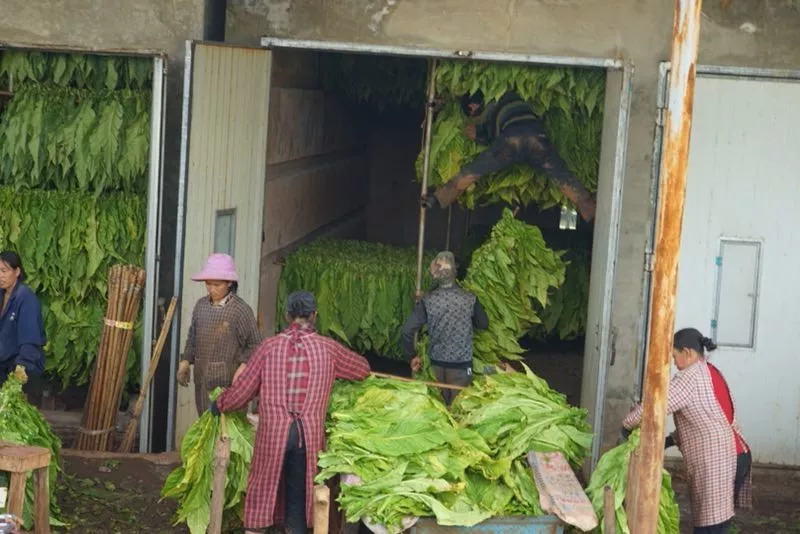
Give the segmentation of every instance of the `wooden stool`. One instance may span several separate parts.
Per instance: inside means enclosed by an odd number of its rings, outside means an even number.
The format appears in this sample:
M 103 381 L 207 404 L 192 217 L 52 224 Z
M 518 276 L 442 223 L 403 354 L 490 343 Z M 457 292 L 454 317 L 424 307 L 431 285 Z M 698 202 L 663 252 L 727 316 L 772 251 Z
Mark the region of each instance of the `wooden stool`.
M 21 445 L 0 441 L 0 471 L 6 471 L 10 473 L 10 483 L 6 510 L 11 514 L 21 518 L 24 504 L 27 474 L 33 470 L 35 484 L 35 500 L 34 533 L 39 534 L 50 534 L 49 521 L 49 467 L 51 459 L 50 450 L 42 447 Z

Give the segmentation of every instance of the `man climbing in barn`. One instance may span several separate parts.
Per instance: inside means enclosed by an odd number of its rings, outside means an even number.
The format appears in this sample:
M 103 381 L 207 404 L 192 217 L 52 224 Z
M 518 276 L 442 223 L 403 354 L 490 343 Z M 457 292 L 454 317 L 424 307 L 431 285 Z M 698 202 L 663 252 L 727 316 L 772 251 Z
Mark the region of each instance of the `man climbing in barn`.
M 305 534 L 312 523 L 313 481 L 316 474 L 318 454 L 325 447 L 325 424 L 329 398 L 335 379 L 362 380 L 371 372 L 367 360 L 335 341 L 315 332 L 317 309 L 315 297 L 307 291 L 295 291 L 287 297 L 287 313 L 290 325 L 278 335 L 266 339 L 258 346 L 241 375 L 208 407 L 212 414 L 235 411 L 243 407 L 255 396 L 259 395 L 259 420 L 245 503 L 244 526 L 247 533 L 262 532 L 285 519 L 286 531 L 291 534 Z
M 412 371 L 417 372 L 421 368 L 422 362 L 415 349 L 414 336 L 423 325 L 427 325 L 429 337 L 429 354 L 431 365 L 437 381 L 451 385 L 466 386 L 472 382 L 473 348 L 473 328 L 484 329 L 488 328 L 488 317 L 474 294 L 460 287 L 456 282 L 456 265 L 454 255 L 446 251 L 438 254 L 431 264 L 430 271 L 437 286 L 418 301 L 402 329 L 402 344 L 405 357 L 411 362 Z M 444 401 L 449 405 L 455 397 L 454 390 L 443 390 Z
M 482 92 L 471 95 L 463 95 L 461 105 L 467 116 L 475 119 L 465 127 L 465 134 L 471 139 L 488 147 L 464 167 L 444 185 L 422 196 L 422 205 L 427 208 L 438 206 L 447 207 L 471 185 L 483 176 L 503 170 L 516 164 L 527 164 L 537 172 L 549 177 L 575 206 L 584 220 L 591 221 L 595 215 L 596 203 L 593 197 L 570 171 L 545 132 L 542 120 L 535 116 L 530 106 L 514 92 L 507 92 L 498 100 L 486 105 Z

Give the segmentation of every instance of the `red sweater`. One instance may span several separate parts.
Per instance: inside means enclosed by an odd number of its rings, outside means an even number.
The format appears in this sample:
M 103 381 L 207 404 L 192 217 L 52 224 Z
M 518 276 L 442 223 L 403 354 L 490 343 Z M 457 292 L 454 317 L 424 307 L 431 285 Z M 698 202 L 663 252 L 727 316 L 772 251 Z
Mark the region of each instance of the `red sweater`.
M 711 374 L 712 384 L 715 396 L 719 404 L 729 423 L 732 424 L 734 419 L 734 409 L 730 391 L 726 382 L 720 371 L 714 366 L 708 363 L 708 368 Z M 736 451 L 737 455 L 748 451 L 744 442 L 737 432 L 734 432 L 736 447 Z

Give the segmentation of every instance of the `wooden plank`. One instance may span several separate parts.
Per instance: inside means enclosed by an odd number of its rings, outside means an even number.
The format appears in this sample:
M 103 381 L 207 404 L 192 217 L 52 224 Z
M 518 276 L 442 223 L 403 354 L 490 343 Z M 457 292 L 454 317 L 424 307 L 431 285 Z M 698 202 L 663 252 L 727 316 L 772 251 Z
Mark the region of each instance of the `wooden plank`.
M 35 516 L 34 520 L 35 534 L 50 534 L 49 519 L 49 468 L 45 467 L 34 470 L 35 490 Z
M 603 514 L 603 530 L 604 534 L 616 534 L 616 521 L 615 498 L 613 490 L 610 486 L 605 486 L 604 489 Z
M 6 442 L 0 442 L 0 471 L 5 471 L 15 473 L 25 473 L 41 467 L 49 466 L 50 462 L 50 450 L 42 447 L 19 445 Z
M 314 487 L 313 496 L 314 500 L 313 505 L 313 534 L 328 534 L 329 530 L 330 498 L 330 489 L 325 485 L 318 485 Z

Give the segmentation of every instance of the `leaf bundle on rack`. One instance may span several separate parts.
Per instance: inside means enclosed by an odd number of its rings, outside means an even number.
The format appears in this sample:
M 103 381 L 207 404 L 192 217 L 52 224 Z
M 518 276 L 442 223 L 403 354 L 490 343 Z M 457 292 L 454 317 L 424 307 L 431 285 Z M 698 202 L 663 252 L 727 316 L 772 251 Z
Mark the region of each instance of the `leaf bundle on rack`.
M 536 339 L 545 339 L 554 335 L 561 340 L 570 340 L 583 335 L 586 329 L 591 264 L 589 251 L 580 249 L 570 249 L 565 255 L 566 268 L 564 282 L 561 286 L 551 291 L 546 306 L 537 305 L 537 311 L 542 322 L 533 325 L 530 331 L 531 336 Z
M 277 317 L 281 328 L 286 325 L 285 312 L 286 297 L 293 291 L 303 289 L 315 294 L 319 311 L 317 329 L 321 334 L 332 336 L 359 352 L 401 358 L 400 337 L 401 327 L 413 308 L 416 272 L 416 252 L 410 248 L 399 248 L 377 243 L 347 240 L 318 240 L 303 246 L 287 256 L 279 284 Z M 432 258 L 427 256 L 423 263 L 426 267 Z M 426 269 L 425 286 L 430 280 Z
M 148 165 L 150 117 L 150 93 L 143 90 L 100 91 L 32 85 L 26 85 L 17 90 L 0 118 L 0 184 L 26 188 L 90 191 L 98 194 L 105 191 L 145 192 Z
M 80 385 L 86 383 L 96 354 L 105 306 L 107 285 L 106 274 L 113 263 L 143 263 L 146 220 L 145 199 L 137 195 L 114 193 L 96 197 L 86 193 L 27 190 L 15 190 L 9 187 L 0 187 L 0 205 L 4 206 L 5 225 L 0 225 L 0 247 L 16 250 L 22 256 L 26 269 L 26 280 L 41 300 L 48 344 L 45 348 L 47 371 L 58 376 L 64 386 L 70 383 Z M 129 360 L 130 377 L 134 382 L 139 375 L 133 369 L 138 351 L 138 345 L 131 353 Z

